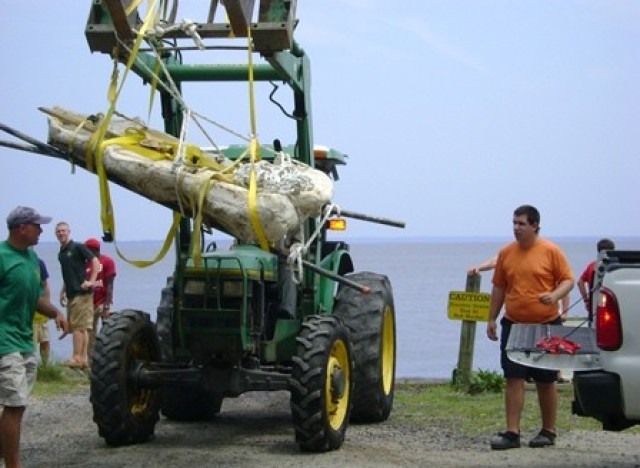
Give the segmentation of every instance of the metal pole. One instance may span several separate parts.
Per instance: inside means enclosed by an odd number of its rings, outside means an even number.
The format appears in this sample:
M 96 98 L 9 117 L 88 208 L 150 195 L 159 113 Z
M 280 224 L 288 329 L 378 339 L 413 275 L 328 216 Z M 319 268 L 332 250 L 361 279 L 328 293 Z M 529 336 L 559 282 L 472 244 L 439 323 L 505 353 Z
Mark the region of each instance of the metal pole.
M 370 294 L 370 288 L 342 276 L 336 274 L 328 270 L 322 268 L 310 262 L 303 260 L 302 263 L 304 266 L 317 273 L 321 275 L 325 276 L 351 288 L 355 289 L 360 292 L 364 294 Z
M 334 209 L 332 213 L 342 216 L 375 223 L 387 225 L 400 228 L 404 228 L 407 224 L 403 221 L 400 221 L 382 217 L 374 216 L 341 209 L 340 210 Z

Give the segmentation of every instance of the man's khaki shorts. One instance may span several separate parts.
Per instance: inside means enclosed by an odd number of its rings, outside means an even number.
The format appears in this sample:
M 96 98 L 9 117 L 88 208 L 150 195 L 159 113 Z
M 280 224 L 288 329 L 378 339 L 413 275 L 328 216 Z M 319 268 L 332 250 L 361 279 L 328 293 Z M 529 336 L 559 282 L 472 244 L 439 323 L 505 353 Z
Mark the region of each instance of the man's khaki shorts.
M 34 354 L 24 354 L 16 352 L 0 356 L 0 405 L 10 407 L 23 407 L 27 405 L 29 396 L 33 388 L 36 379 L 37 365 L 37 360 Z
M 42 323 L 34 324 L 33 328 L 34 332 L 34 342 L 37 343 L 50 342 L 50 337 L 49 326 L 48 322 Z
M 85 294 L 83 295 L 75 296 L 69 301 L 68 308 L 70 331 L 76 331 L 91 330 L 93 327 L 93 294 Z

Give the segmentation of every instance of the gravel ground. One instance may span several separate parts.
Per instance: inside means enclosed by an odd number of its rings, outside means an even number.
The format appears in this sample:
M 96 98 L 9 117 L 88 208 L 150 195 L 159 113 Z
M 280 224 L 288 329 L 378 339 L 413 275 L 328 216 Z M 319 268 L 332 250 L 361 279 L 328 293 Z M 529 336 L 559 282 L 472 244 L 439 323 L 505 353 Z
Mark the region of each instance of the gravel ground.
M 417 427 L 394 421 L 393 415 L 384 423 L 373 425 L 350 425 L 345 442 L 340 450 L 322 454 L 302 453 L 295 443 L 291 424 L 287 392 L 255 392 L 224 401 L 221 414 L 215 421 L 204 423 L 177 423 L 161 418 L 156 427 L 155 438 L 144 444 L 116 448 L 108 447 L 98 435 L 87 394 L 75 394 L 52 399 L 32 399 L 23 423 L 22 454 L 24 467 L 140 467 L 181 466 L 295 467 L 299 466 L 332 467 L 340 466 L 359 467 L 433 466 L 444 467 L 518 466 L 573 467 L 640 467 L 640 434 L 575 431 L 559 435 L 556 447 L 541 449 L 521 448 L 501 452 L 491 451 L 488 446 L 489 434 L 480 438 L 468 438 L 455 433 L 443 432 L 439 427 Z M 524 434 L 524 444 L 535 434 Z

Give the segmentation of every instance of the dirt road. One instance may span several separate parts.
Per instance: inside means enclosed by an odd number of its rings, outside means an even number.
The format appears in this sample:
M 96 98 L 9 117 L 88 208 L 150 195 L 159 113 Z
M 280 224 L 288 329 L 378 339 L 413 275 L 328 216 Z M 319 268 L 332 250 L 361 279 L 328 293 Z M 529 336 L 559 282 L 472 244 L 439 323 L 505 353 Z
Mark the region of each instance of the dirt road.
M 443 431 L 437 427 L 420 427 L 394 421 L 393 414 L 386 423 L 375 425 L 352 425 L 348 430 L 345 443 L 340 450 L 323 454 L 302 453 L 295 444 L 288 403 L 289 394 L 285 392 L 246 394 L 238 398 L 225 400 L 220 417 L 209 423 L 175 423 L 162 418 L 156 427 L 156 438 L 145 444 L 116 448 L 108 447 L 98 435 L 86 393 L 51 399 L 33 399 L 27 411 L 23 427 L 22 448 L 24 467 L 153 467 L 176 466 L 193 468 L 210 466 L 253 467 L 295 467 L 302 466 L 325 467 L 397 467 L 434 466 L 439 467 L 522 466 L 568 467 L 573 466 L 606 467 L 640 467 L 640 434 L 572 431 L 559 436 L 557 447 L 542 449 L 521 448 L 502 452 L 490 451 L 487 443 L 490 433 L 474 439 Z

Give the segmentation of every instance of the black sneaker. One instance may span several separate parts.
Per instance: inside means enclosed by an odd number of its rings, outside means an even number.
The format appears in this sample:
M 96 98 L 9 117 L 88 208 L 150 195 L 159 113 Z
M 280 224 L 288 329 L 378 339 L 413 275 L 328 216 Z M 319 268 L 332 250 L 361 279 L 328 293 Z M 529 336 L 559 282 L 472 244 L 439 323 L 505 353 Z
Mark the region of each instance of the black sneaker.
M 519 448 L 521 446 L 520 441 L 520 435 L 514 432 L 510 431 L 502 432 L 497 434 L 491 439 L 490 443 L 491 449 L 496 450 L 503 450 L 515 448 Z
M 541 429 L 541 431 L 533 438 L 529 441 L 529 446 L 533 448 L 538 448 L 555 445 L 555 440 L 557 436 L 556 434 L 545 429 Z

